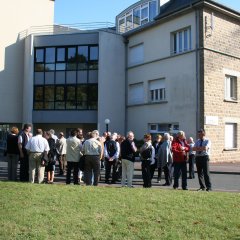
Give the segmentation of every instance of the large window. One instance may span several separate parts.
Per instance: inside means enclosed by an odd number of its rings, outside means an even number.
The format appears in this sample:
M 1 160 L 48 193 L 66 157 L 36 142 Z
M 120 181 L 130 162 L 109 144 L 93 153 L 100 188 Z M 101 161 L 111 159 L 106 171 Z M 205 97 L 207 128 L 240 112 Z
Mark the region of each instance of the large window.
M 157 1 L 155 0 L 151 0 L 153 1 L 148 1 L 143 4 L 138 5 L 140 6 L 135 6 L 134 8 L 129 11 L 125 13 L 120 17 L 118 19 L 118 31 L 121 33 L 123 33 L 152 21 L 157 14 L 158 13 L 157 8 Z
M 98 45 L 84 45 L 82 46 L 61 47 L 37 48 L 35 50 L 35 71 L 39 72 L 54 71 L 63 71 L 67 70 L 72 71 L 77 69 L 82 70 L 94 70 L 98 69 L 98 57 L 99 59 L 98 50 Z
M 98 106 L 98 62 L 99 56 L 98 45 L 78 45 L 80 46 L 56 47 L 47 47 L 35 48 L 35 58 L 34 89 L 34 110 L 96 110 Z
M 161 80 L 157 80 L 151 81 L 149 83 L 149 98 L 150 102 L 157 102 L 164 101 L 166 99 L 165 86 L 165 79 L 159 79 Z
M 35 86 L 34 91 L 34 109 L 37 110 L 77 110 L 75 109 L 84 110 L 96 110 L 98 106 L 98 84 L 83 84 L 81 85 L 55 85 L 39 86 Z
M 192 49 L 191 34 L 191 29 L 190 27 L 173 33 L 171 34 L 172 36 L 172 50 L 173 54 L 177 54 L 188 51 Z
M 237 148 L 237 124 L 235 123 L 226 123 L 225 126 L 225 149 L 232 149 Z
M 226 77 L 225 75 L 225 99 L 228 100 L 236 101 L 237 99 L 237 77 L 227 75 Z

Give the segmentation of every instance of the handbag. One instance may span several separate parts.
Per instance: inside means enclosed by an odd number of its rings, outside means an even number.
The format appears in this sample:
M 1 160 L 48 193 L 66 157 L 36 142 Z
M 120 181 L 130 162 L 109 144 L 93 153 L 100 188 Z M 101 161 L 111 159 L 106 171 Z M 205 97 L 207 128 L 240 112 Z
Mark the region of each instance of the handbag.
M 80 171 L 84 171 L 85 165 L 85 155 L 84 155 L 80 157 L 79 163 L 79 167 Z
M 46 154 L 43 153 L 41 156 L 41 165 L 42 167 L 46 167 L 48 164 L 48 156 L 47 158 Z

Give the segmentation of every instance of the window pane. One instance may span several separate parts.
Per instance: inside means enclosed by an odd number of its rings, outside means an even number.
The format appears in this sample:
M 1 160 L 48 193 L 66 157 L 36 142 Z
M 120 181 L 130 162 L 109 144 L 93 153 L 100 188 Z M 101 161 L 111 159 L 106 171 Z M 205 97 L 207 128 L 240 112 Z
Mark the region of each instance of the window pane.
M 55 89 L 56 93 L 55 91 L 56 96 L 55 97 L 56 101 L 64 101 L 65 97 L 64 92 L 64 87 L 62 86 L 56 86 L 56 91 Z
M 174 49 L 174 53 L 177 53 L 177 35 L 175 32 L 173 40 Z
M 179 52 L 182 52 L 182 32 L 179 32 Z
M 34 99 L 35 101 L 39 101 L 43 100 L 43 87 L 35 87 L 34 90 Z
M 46 57 L 45 62 L 48 63 L 54 63 L 55 61 L 55 48 L 46 48 Z
M 66 64 L 64 63 L 59 63 L 57 64 L 56 65 L 56 69 L 57 71 L 66 70 Z
M 36 49 L 36 51 L 35 62 L 39 63 L 40 62 L 44 62 L 44 49 Z
M 98 60 L 98 47 L 96 46 L 94 47 L 90 47 L 90 60 Z
M 133 10 L 133 20 L 134 26 L 139 26 L 140 24 L 140 8 L 139 7 Z
M 40 63 L 41 64 L 35 64 L 35 71 L 38 72 L 43 72 L 44 70 L 44 64 Z
M 78 62 L 85 63 L 88 61 L 88 46 L 79 46 L 78 49 L 78 54 L 77 58 Z
M 64 62 L 65 60 L 65 48 L 57 48 L 57 62 Z
M 76 62 L 76 48 L 70 47 L 72 48 L 68 48 L 68 62 L 72 62 L 70 63 Z
M 34 109 L 36 110 L 43 109 L 43 102 L 34 102 Z
M 97 101 L 92 101 L 88 103 L 88 109 L 91 110 L 97 110 L 98 109 L 98 105 Z
M 45 64 L 45 71 L 54 71 L 55 69 L 55 64 Z
M 67 86 L 67 100 L 74 100 L 75 102 L 75 87 L 73 86 Z
M 77 100 L 78 102 L 83 101 L 87 101 L 87 85 L 81 85 L 77 87 Z
M 184 30 L 184 51 L 188 50 L 188 30 Z
M 141 9 L 141 19 L 149 18 L 148 17 L 148 4 L 144 5 L 144 8 Z
M 55 109 L 65 109 L 65 102 L 55 102 Z
M 78 69 L 83 70 L 87 69 L 88 55 L 88 46 L 82 46 L 78 47 L 78 54 L 77 58 L 78 64 Z
M 156 1 L 151 1 L 153 2 L 149 2 L 149 19 L 151 22 L 156 15 L 156 7 L 157 9 L 156 5 Z
M 66 109 L 76 109 L 76 102 L 74 101 L 67 101 L 66 104 Z
M 133 29 L 132 28 L 132 13 L 130 16 L 129 14 L 126 18 L 126 24 L 127 30 Z
M 45 101 L 54 101 L 54 86 L 45 86 Z
M 45 102 L 44 104 L 44 108 L 47 109 L 54 109 L 54 102 Z
M 119 31 L 120 33 L 125 32 L 125 18 L 123 18 L 119 20 Z
M 77 88 L 77 109 L 87 109 L 87 93 L 88 89 L 87 85 L 79 85 Z
M 97 101 L 98 99 L 98 85 L 89 85 L 88 100 L 91 101 Z

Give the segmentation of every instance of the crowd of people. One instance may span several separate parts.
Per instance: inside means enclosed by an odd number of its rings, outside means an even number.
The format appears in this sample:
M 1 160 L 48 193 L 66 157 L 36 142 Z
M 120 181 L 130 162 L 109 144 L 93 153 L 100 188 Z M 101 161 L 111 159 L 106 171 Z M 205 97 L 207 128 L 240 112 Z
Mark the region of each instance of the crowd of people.
M 104 132 L 101 137 L 97 130 L 87 133 L 84 138 L 83 131 L 81 128 L 71 130 L 67 139 L 62 131 L 56 136 L 54 130 L 45 131 L 37 128 L 34 137 L 31 133 L 32 126 L 26 123 L 20 133 L 17 127 L 12 127 L 7 139 L 8 176 L 9 180 L 17 181 L 17 172 L 18 162 L 20 165 L 19 181 L 35 183 L 36 171 L 38 183 L 46 183 L 50 184 L 54 183 L 55 170 L 55 166 L 58 161 L 59 165 L 59 175 L 66 176 L 66 185 L 72 182 L 78 186 L 82 181 L 88 186 L 90 185 L 97 186 L 99 182 L 101 168 L 105 170 L 105 184 L 114 184 L 120 181 L 122 187 L 133 187 L 134 169 L 134 164 L 136 157 L 140 157 L 143 182 L 143 188 L 151 188 L 155 171 L 157 171 L 157 183 L 161 183 L 163 171 L 165 180 L 164 186 L 171 186 L 173 181 L 173 189 L 179 189 L 179 177 L 181 176 L 181 188 L 187 191 L 187 179 L 195 179 L 194 168 L 195 163 L 197 170 L 200 190 L 204 190 L 211 191 L 212 189 L 209 171 L 209 157 L 211 145 L 210 140 L 206 138 L 204 128 L 198 131 L 198 139 L 195 144 L 192 136 L 187 140 L 183 131 L 179 131 L 175 137 L 166 132 L 164 135 L 157 135 L 153 142 L 151 134 L 145 134 L 143 138 L 144 142 L 141 146 L 137 147 L 135 143 L 133 131 L 129 131 L 126 137 L 120 135 L 116 133 Z M 187 163 L 189 163 L 189 175 L 187 178 Z

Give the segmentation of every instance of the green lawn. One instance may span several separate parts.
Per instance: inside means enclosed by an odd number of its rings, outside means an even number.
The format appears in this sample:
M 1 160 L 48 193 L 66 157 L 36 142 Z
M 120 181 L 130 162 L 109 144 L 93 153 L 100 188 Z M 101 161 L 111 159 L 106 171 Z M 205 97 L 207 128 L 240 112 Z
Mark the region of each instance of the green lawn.
M 20 183 L 0 182 L 0 239 L 45 239 L 102 239 L 106 240 L 123 239 L 195 239 L 240 239 L 240 194 L 236 193 L 203 192 L 189 191 L 134 188 L 133 189 L 123 188 L 95 187 L 68 186 L 64 185 L 44 185 Z

